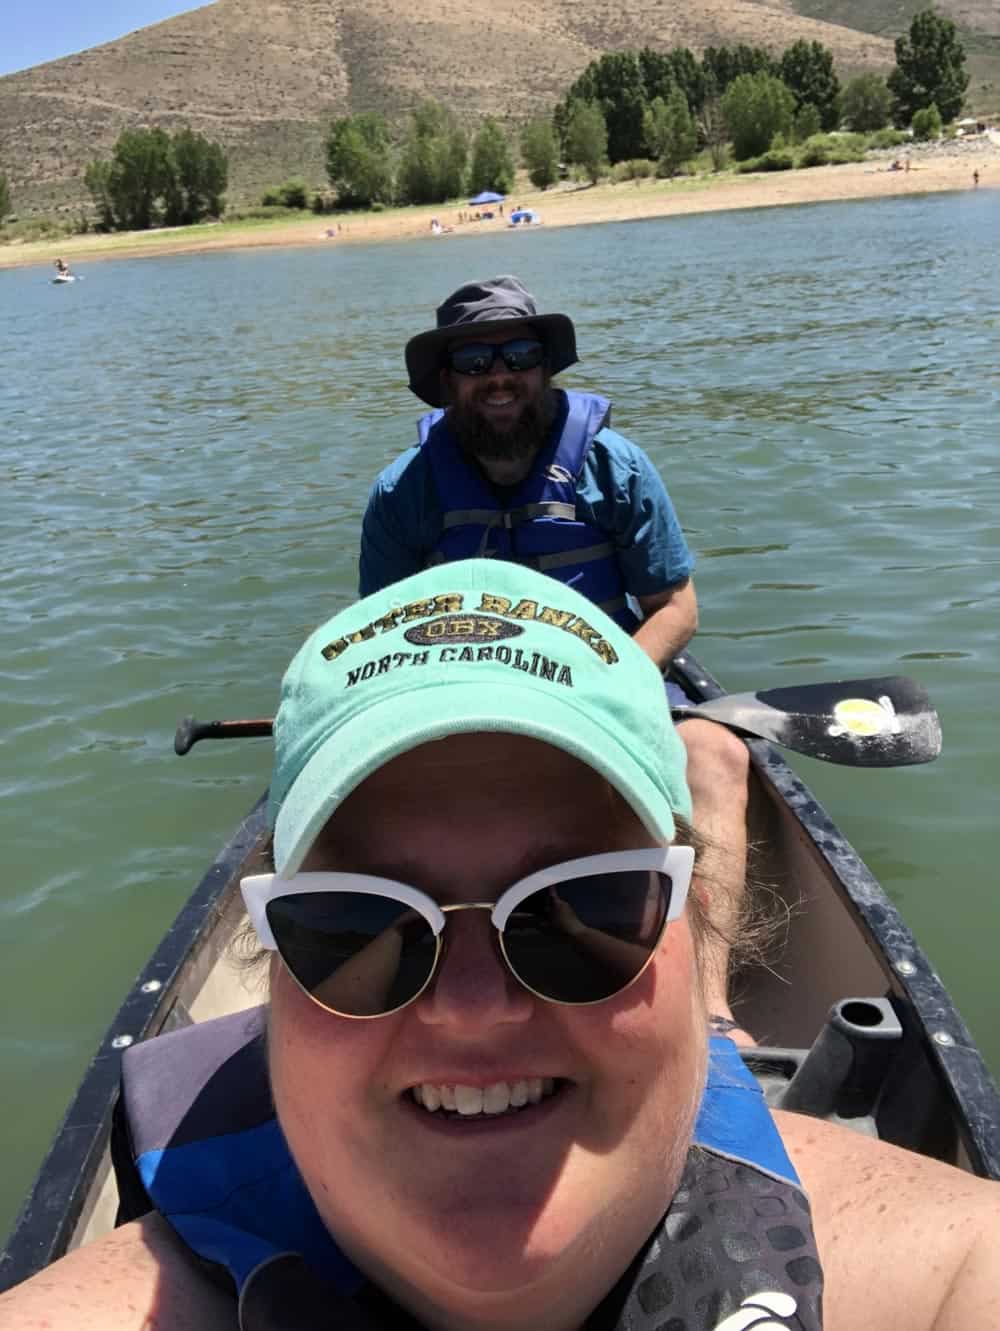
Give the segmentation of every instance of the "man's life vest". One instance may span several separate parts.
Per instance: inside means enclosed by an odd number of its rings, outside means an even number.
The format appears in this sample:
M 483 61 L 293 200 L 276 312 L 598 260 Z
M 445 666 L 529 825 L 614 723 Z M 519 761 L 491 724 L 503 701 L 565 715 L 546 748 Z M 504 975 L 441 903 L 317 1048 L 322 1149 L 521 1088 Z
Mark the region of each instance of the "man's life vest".
M 556 390 L 560 406 L 548 441 L 538 454 L 528 475 L 501 500 L 482 474 L 468 463 L 442 409 L 429 412 L 418 421 L 418 437 L 428 459 L 443 512 L 442 533 L 428 564 L 471 558 L 493 557 L 520 563 L 559 579 L 593 601 L 630 633 L 640 622 L 626 602 L 626 590 L 610 533 L 580 519 L 577 513 L 577 485 L 589 450 L 610 416 L 610 401 L 598 395 Z
M 132 1047 L 125 1053 L 113 1151 L 122 1203 L 120 1223 L 154 1208 L 166 1218 L 209 1276 L 234 1294 L 233 1331 L 413 1331 L 418 1325 L 368 1282 L 341 1252 L 320 1218 L 288 1149 L 270 1101 L 262 1008 L 190 1026 Z M 758 1324 L 773 1331 L 820 1331 L 822 1279 L 808 1205 L 760 1090 L 730 1040 L 711 1038 L 709 1076 L 683 1178 L 663 1218 L 618 1284 L 586 1323 L 587 1331 L 661 1331 L 665 1327 L 704 1328 L 708 1331 L 742 1331 Z

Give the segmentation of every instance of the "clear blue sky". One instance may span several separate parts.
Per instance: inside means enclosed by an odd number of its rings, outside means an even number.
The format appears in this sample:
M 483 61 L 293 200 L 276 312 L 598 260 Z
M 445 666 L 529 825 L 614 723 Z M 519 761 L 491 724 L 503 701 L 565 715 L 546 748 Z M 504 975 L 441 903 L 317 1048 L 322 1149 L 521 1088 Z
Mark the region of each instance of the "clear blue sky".
M 115 39 L 127 33 L 201 6 L 198 0 L 0 0 L 0 76 L 86 49 Z

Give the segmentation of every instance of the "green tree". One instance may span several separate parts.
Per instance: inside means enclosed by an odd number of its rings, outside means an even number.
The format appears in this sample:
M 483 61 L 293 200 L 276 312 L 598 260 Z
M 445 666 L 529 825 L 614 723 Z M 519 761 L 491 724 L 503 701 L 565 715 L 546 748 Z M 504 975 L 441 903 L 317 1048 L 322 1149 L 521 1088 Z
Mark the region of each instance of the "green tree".
M 647 47 L 637 53 L 648 107 L 658 97 L 666 102 L 673 87 L 678 85 L 684 92 L 692 115 L 701 109 L 706 94 L 706 80 L 702 67 L 688 48 L 676 48 L 666 53 L 657 52 Z
M 468 186 L 471 193 L 489 190 L 505 194 L 512 190 L 514 178 L 514 165 L 508 141 L 499 123 L 492 117 L 486 116 L 474 140 Z
M 834 70 L 832 52 L 818 42 L 799 39 L 783 53 L 778 69 L 779 78 L 794 93 L 796 113 L 806 104 L 814 105 L 819 113 L 821 129 L 828 131 L 836 129 L 838 121 L 838 100 L 840 89 L 839 81 Z
M 719 97 L 706 97 L 699 114 L 697 124 L 699 136 L 709 152 L 714 170 L 719 172 L 725 167 L 728 154 L 728 130 Z
M 957 37 L 954 23 L 928 8 L 916 14 L 911 23 L 908 36 L 897 37 L 895 44 L 896 65 L 886 82 L 894 100 L 893 115 L 897 125 L 903 127 L 910 123 L 915 112 L 935 104 L 943 121 L 953 120 L 960 112 L 970 75 L 964 69 L 965 53 Z
M 380 114 L 372 112 L 338 119 L 333 122 L 325 144 L 327 173 L 340 205 L 346 207 L 370 207 L 374 202 L 389 203 L 393 193 L 393 173 L 388 132 L 384 119 Z
M 848 81 L 844 88 L 841 99 L 842 114 L 847 125 L 851 130 L 860 133 L 874 132 L 887 126 L 891 118 L 893 99 L 884 78 L 870 71 Z
M 114 146 L 108 183 L 116 226 L 120 229 L 144 230 L 150 228 L 159 217 L 159 202 L 174 191 L 175 183 L 170 150 L 170 138 L 163 129 L 124 130 Z
M 781 80 L 769 74 L 740 74 L 728 88 L 722 100 L 722 110 L 732 141 L 734 157 L 740 161 L 766 152 L 776 134 L 788 135 L 791 131 L 795 105 L 793 95 Z
M 0 171 L 0 223 L 11 211 L 11 192 L 8 178 L 4 172 Z
M 804 102 L 794 117 L 793 136 L 796 142 L 802 143 L 814 135 L 820 133 L 822 126 L 819 112 L 815 105 L 809 102 Z
M 462 194 L 468 151 L 466 135 L 453 112 L 439 103 L 427 100 L 414 110 L 402 151 L 397 181 L 399 193 L 403 201 L 414 204 L 442 202 Z
M 913 114 L 912 128 L 915 139 L 924 141 L 940 138 L 942 130 L 942 119 L 937 107 L 933 103 L 928 107 L 921 108 Z
M 689 48 L 675 48 L 667 55 L 675 83 L 684 91 L 690 112 L 694 115 L 701 109 L 707 93 L 706 80 L 701 67 Z
M 170 146 L 170 159 L 172 166 L 172 187 L 169 192 L 176 218 L 168 216 L 168 220 L 186 224 L 197 222 L 208 216 L 220 216 L 224 208 L 224 194 L 228 181 L 228 159 L 221 145 L 186 127 L 174 133 Z
M 146 229 L 162 220 L 173 226 L 188 224 L 222 212 L 228 173 L 228 160 L 221 146 L 185 128 L 172 137 L 160 128 L 123 131 L 116 143 L 110 161 L 94 160 L 86 167 L 84 180 L 98 214 L 98 226 L 103 229 Z
M 768 52 L 763 49 L 741 44 L 735 48 L 722 47 L 718 48 L 709 47 L 704 50 L 702 58 L 702 70 L 706 96 L 721 96 L 736 78 L 743 74 L 775 73 L 774 64 Z
M 646 110 L 644 118 L 644 136 L 647 153 L 654 158 L 659 158 L 669 133 L 668 122 L 667 104 L 664 96 L 659 95 L 653 98 Z M 673 88 L 668 91 L 668 97 Z
M 558 179 L 558 145 L 555 131 L 551 122 L 544 119 L 537 119 L 527 124 L 522 131 L 520 144 L 522 157 L 532 183 L 537 189 L 545 189 Z
M 84 183 L 92 198 L 98 217 L 97 224 L 99 229 L 109 231 L 115 228 L 114 208 L 110 185 L 111 162 L 96 159 L 89 162 L 85 170 Z
M 657 98 L 665 101 L 675 82 L 674 68 L 670 54 L 657 51 L 645 46 L 637 53 L 645 97 L 649 105 Z M 700 68 L 697 74 L 701 77 Z
M 672 176 L 679 166 L 693 156 L 697 145 L 697 135 L 685 94 L 681 88 L 675 85 L 671 90 L 666 100 L 658 97 L 654 99 L 647 113 L 646 130 L 647 144 L 658 160 L 658 170 L 661 175 Z
M 592 184 L 597 182 L 606 163 L 607 155 L 608 134 L 601 107 L 594 101 L 581 101 L 573 104 L 568 117 L 565 149 L 567 160 L 583 169 Z
M 640 57 L 634 52 L 622 51 L 608 53 L 591 63 L 571 87 L 554 118 L 564 143 L 573 104 L 591 102 L 597 104 L 603 116 L 607 137 L 607 156 L 614 162 L 641 156 L 644 148 L 643 120 L 647 104 L 647 96 Z

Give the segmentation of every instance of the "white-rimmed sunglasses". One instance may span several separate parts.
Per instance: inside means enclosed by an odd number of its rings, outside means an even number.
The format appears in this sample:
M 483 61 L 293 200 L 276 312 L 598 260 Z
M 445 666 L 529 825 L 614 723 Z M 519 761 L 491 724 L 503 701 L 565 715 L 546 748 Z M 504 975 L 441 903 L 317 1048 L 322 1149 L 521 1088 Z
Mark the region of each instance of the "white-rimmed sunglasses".
M 304 872 L 287 879 L 271 874 L 243 878 L 241 888 L 248 914 L 263 947 L 278 952 L 291 975 L 308 996 L 335 1015 L 369 1019 L 395 1012 L 415 1000 L 431 982 L 446 945 L 445 926 L 450 912 L 488 909 L 503 959 L 517 981 L 542 1000 L 582 1006 L 614 997 L 639 978 L 652 957 L 667 924 L 683 912 L 693 868 L 694 852 L 689 846 L 612 851 L 540 869 L 506 889 L 496 902 L 472 902 L 441 906 L 420 889 L 390 879 L 347 872 Z

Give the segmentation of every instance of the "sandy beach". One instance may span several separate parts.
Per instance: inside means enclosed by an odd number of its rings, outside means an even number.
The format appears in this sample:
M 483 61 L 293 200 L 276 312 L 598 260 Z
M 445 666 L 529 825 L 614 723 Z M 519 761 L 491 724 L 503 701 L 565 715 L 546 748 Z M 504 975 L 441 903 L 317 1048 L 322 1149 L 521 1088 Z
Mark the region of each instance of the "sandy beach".
M 893 150 L 858 163 L 753 175 L 721 174 L 670 180 L 647 180 L 589 186 L 565 182 L 545 192 L 517 187 L 506 203 L 507 216 L 515 205 L 535 210 L 546 227 L 589 224 L 738 209 L 898 196 L 974 188 L 973 170 L 979 171 L 979 189 L 1000 188 L 1000 135 L 972 140 L 907 147 L 910 170 L 889 170 L 890 162 L 904 150 Z M 508 226 L 505 216 L 482 221 L 462 220 L 455 204 L 391 209 L 382 212 L 319 216 L 309 213 L 300 218 L 228 223 L 107 235 L 83 235 L 52 241 L 0 245 L 0 268 L 50 263 L 57 254 L 74 263 L 111 258 L 126 258 L 256 247 L 322 246 L 390 241 L 431 236 L 431 218 L 437 218 L 443 229 L 437 239 L 443 242 Z M 468 219 L 475 211 L 463 207 L 461 214 Z

